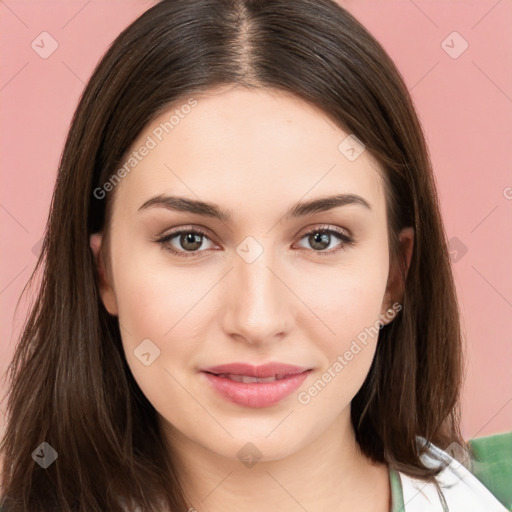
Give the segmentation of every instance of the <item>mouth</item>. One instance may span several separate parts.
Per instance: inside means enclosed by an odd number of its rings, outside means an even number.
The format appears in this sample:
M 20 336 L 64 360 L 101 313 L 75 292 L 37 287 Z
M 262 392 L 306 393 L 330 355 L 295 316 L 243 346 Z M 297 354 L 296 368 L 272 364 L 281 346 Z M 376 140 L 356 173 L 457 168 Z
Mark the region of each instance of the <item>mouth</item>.
M 262 365 L 253 365 L 248 363 L 237 362 L 205 368 L 201 371 L 217 375 L 229 375 L 258 378 L 258 379 L 273 378 L 281 379 L 287 376 L 299 374 L 311 369 L 309 368 L 284 363 L 276 362 L 267 363 Z
M 231 380 L 235 382 L 247 383 L 268 382 L 276 382 L 274 381 L 285 379 L 289 375 L 279 375 L 262 378 L 255 377 L 246 375 L 233 374 L 221 373 L 217 374 L 208 372 L 206 372 L 221 378 L 225 378 Z
M 311 372 L 312 368 L 302 367 L 279 363 L 270 363 L 259 366 L 255 366 L 244 363 L 234 363 L 205 369 L 200 372 L 206 379 L 212 388 L 221 396 L 231 402 L 245 407 L 258 408 L 267 407 L 276 404 L 288 396 L 300 386 Z

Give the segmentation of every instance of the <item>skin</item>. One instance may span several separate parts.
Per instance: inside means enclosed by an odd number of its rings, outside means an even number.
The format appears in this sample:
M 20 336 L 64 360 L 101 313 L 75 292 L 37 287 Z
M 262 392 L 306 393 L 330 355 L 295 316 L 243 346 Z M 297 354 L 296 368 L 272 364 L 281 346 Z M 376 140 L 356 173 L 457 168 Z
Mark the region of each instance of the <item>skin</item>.
M 323 510 L 390 511 L 390 491 L 387 465 L 374 464 L 360 453 L 350 418 L 350 403 L 364 381 L 374 356 L 376 336 L 307 404 L 298 403 L 297 395 L 311 386 L 349 347 L 358 334 L 381 318 L 387 324 L 386 310 L 404 297 L 400 278 L 390 271 L 384 187 L 378 164 L 366 150 L 352 163 L 337 148 L 347 134 L 318 109 L 286 92 L 229 87 L 194 96 L 199 102 L 116 187 L 108 247 L 98 232 L 89 240 L 98 266 L 102 301 L 110 314 L 118 316 L 127 360 L 136 381 L 157 411 L 169 447 L 182 469 L 180 476 L 192 507 L 199 511 L 318 511 Z M 299 390 L 272 407 L 253 409 L 230 403 L 209 386 L 198 369 L 236 361 L 258 364 L 277 361 L 314 368 Z M 163 193 L 212 202 L 233 213 L 232 223 L 158 207 L 137 210 L 146 200 Z M 282 219 L 291 204 L 335 193 L 359 194 L 370 203 L 371 211 L 355 203 L 295 219 Z M 154 240 L 180 227 L 203 227 L 208 233 L 197 246 L 177 236 L 167 244 L 184 253 L 195 251 L 196 257 L 179 257 L 167 251 Z M 333 235 L 323 247 L 340 250 L 328 256 L 305 233 L 325 225 L 349 231 L 357 241 L 349 247 Z M 147 337 L 160 349 L 160 356 L 147 367 L 133 354 L 138 345 Z M 250 235 L 262 246 L 263 253 L 249 264 L 235 250 Z M 262 457 L 252 468 L 244 465 L 236 454 L 249 441 L 257 447 Z M 139 148 L 158 125 L 168 119 L 175 105 L 148 125 L 129 150 Z M 408 269 L 413 245 L 412 227 L 400 233 L 402 254 Z

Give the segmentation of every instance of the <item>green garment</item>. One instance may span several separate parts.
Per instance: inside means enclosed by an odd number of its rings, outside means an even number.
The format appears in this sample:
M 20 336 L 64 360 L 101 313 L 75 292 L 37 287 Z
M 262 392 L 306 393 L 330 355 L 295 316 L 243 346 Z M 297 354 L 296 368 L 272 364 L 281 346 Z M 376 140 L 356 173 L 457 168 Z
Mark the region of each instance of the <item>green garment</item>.
M 474 454 L 475 460 L 472 460 L 471 471 L 494 495 L 507 509 L 512 511 L 512 431 L 504 433 L 473 439 L 469 441 L 470 446 Z

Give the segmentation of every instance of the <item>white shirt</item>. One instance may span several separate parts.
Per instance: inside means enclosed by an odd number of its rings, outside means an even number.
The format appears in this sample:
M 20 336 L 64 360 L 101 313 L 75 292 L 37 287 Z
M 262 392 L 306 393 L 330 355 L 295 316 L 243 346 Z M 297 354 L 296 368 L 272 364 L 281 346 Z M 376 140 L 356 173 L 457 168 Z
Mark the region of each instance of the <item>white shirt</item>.
M 424 464 L 429 467 L 439 467 L 439 458 L 449 463 L 436 477 L 444 495 L 440 497 L 434 484 L 423 481 L 398 472 L 401 481 L 403 494 L 404 512 L 509 512 L 507 508 L 465 467 L 461 463 L 433 444 L 429 443 L 427 452 L 420 457 Z M 426 439 L 417 435 L 418 440 L 426 444 Z

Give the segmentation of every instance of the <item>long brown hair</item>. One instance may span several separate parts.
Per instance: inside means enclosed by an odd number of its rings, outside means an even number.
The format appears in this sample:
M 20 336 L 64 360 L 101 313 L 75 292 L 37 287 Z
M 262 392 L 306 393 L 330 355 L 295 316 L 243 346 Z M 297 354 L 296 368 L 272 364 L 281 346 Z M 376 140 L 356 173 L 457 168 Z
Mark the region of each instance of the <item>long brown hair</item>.
M 117 317 L 109 315 L 99 298 L 96 266 L 88 243 L 91 232 L 108 232 L 108 211 L 114 192 L 99 200 L 94 193 L 117 171 L 124 155 L 143 128 L 169 105 L 219 86 L 232 84 L 250 88 L 270 88 L 290 92 L 323 110 L 341 129 L 356 136 L 380 163 L 385 179 L 391 263 L 397 265 L 397 236 L 402 227 L 413 226 L 415 235 L 412 259 L 406 278 L 403 308 L 393 322 L 381 329 L 376 353 L 366 380 L 351 404 L 351 418 L 359 445 L 366 455 L 414 477 L 431 480 L 438 471 L 423 466 L 415 436 L 420 436 L 444 449 L 453 442 L 465 447 L 460 431 L 459 395 L 463 373 L 463 356 L 458 305 L 435 183 L 421 125 L 401 75 L 381 46 L 354 17 L 332 0 L 164 0 L 149 9 L 118 36 L 99 63 L 85 89 L 75 113 L 63 151 L 40 258 L 30 281 L 41 267 L 41 285 L 11 362 L 6 431 L 0 449 L 3 456 L 2 487 L 3 512 L 75 511 L 122 512 L 120 499 L 149 511 L 161 510 L 160 498 L 169 510 L 188 510 L 178 479 L 179 469 L 158 428 L 156 412 L 135 382 L 124 356 Z M 30 456 L 45 441 L 58 452 L 58 459 L 44 470 Z

